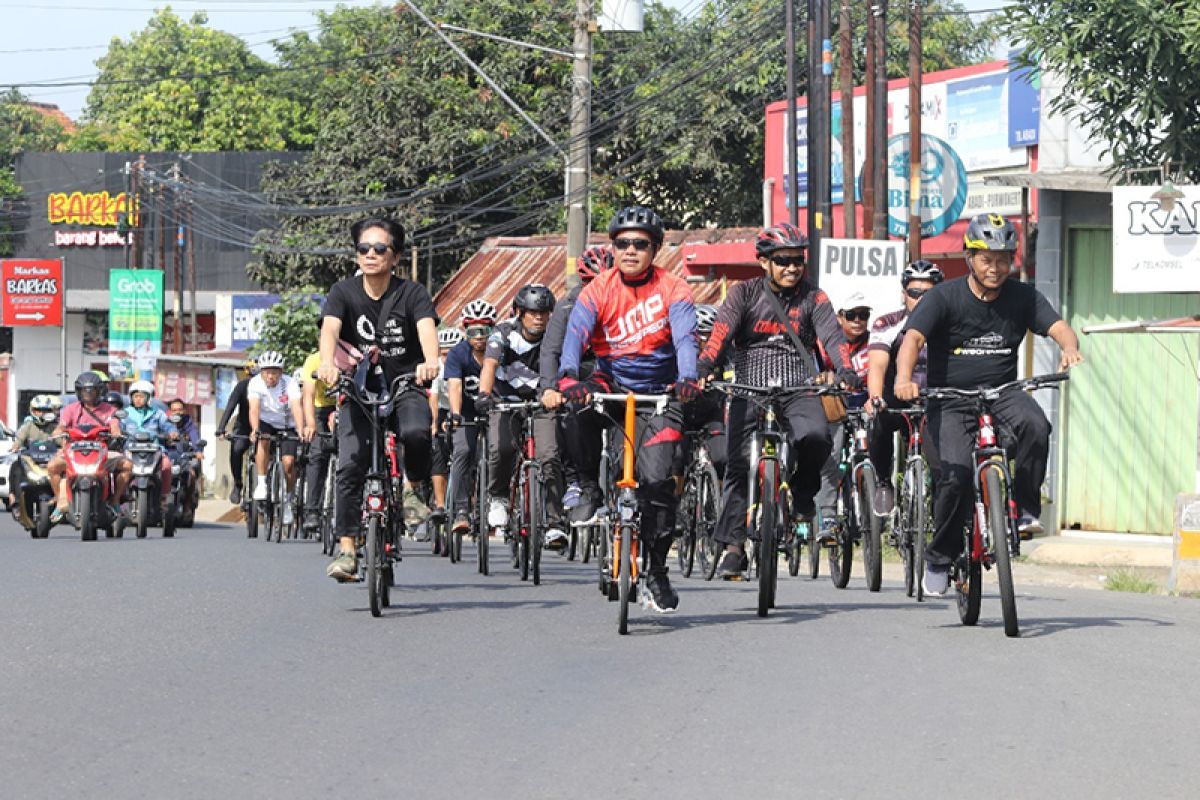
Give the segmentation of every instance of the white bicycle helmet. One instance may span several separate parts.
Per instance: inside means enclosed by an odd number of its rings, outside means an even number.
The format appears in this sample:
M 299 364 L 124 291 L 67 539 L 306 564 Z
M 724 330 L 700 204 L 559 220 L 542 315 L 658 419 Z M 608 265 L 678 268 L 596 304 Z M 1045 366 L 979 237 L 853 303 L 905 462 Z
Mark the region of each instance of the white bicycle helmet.
M 697 330 L 700 334 L 706 336 L 711 334 L 717 315 L 717 309 L 714 305 L 703 304 L 696 307 Z
M 271 369 L 273 368 L 283 370 L 285 363 L 283 354 L 276 351 L 265 351 L 258 356 L 257 361 L 257 365 L 260 371 L 266 369 Z
M 129 393 L 131 397 L 135 393 L 141 392 L 147 395 L 147 399 L 153 397 L 155 393 L 154 385 L 149 381 L 143 379 L 134 382 L 129 389 Z
M 927 260 L 921 259 L 912 262 L 903 269 L 902 276 L 902 285 L 906 286 L 910 281 L 917 280 L 928 281 L 938 285 L 944 278 L 944 273 L 937 265 Z
M 461 321 L 464 326 L 474 324 L 472 323 L 494 325 L 498 316 L 497 308 L 491 303 L 480 298 L 467 303 L 462 310 Z
M 444 349 L 448 349 L 453 347 L 466 338 L 463 332 L 454 328 L 441 328 L 438 332 L 438 340 L 440 348 Z

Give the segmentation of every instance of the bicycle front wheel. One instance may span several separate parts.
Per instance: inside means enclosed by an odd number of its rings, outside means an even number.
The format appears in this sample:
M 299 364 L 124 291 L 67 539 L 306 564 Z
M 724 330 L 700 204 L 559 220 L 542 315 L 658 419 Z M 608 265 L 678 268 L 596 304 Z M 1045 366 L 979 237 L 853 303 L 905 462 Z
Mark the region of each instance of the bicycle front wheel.
M 706 464 L 700 474 L 697 487 L 695 516 L 696 534 L 696 552 L 705 581 L 712 581 L 719 565 L 721 547 L 714 537 L 720 499 L 716 471 L 711 464 Z
M 927 481 L 926 468 L 923 461 L 917 461 L 910 470 L 905 482 L 909 484 L 908 495 L 908 523 L 906 535 L 912 556 L 913 590 L 910 594 L 915 594 L 919 603 L 924 600 L 924 591 L 922 583 L 924 572 L 925 550 L 927 542 L 927 530 L 929 523 L 928 497 L 926 493 L 926 485 Z
M 765 618 L 773 606 L 778 558 L 776 536 L 776 504 L 778 489 L 778 464 L 772 460 L 764 460 L 761 466 L 757 518 L 755 525 L 759 545 L 758 550 L 758 574 L 759 582 L 757 615 Z
M 849 476 L 843 476 L 840 488 L 840 498 L 841 504 L 839 524 L 836 526 L 835 537 L 829 548 L 828 558 L 832 584 L 837 588 L 842 589 L 848 585 L 852 567 L 854 542 L 859 536 L 860 525 L 855 504 L 855 493 Z
M 632 571 L 633 565 L 631 552 L 633 536 L 637 533 L 632 527 L 623 525 L 620 529 L 620 538 L 618 572 L 618 633 L 624 635 L 628 633 L 628 614 L 633 586 L 632 581 Z
M 372 616 L 380 617 L 385 603 L 384 570 L 384 558 L 382 534 L 379 517 L 371 516 L 368 522 L 366 548 L 367 574 L 370 608 Z
M 985 502 L 990 533 L 990 542 L 996 566 L 996 578 L 1000 594 L 1005 634 L 1009 637 L 1019 637 L 1019 624 L 1011 568 L 1010 550 L 1010 520 L 1007 510 L 1008 503 L 1002 474 L 998 466 L 986 469 L 984 482 Z
M 874 499 L 877 481 L 873 466 L 869 462 L 862 465 L 857 488 L 859 500 L 858 508 L 861 512 L 860 526 L 863 537 L 863 551 L 866 580 L 869 591 L 880 592 L 882 576 L 882 519 L 875 514 Z
M 533 585 L 540 585 L 540 569 L 544 535 L 543 524 L 542 488 L 540 478 L 536 470 L 530 467 L 527 473 L 528 501 L 527 517 L 528 525 L 528 540 L 530 551 L 530 571 Z

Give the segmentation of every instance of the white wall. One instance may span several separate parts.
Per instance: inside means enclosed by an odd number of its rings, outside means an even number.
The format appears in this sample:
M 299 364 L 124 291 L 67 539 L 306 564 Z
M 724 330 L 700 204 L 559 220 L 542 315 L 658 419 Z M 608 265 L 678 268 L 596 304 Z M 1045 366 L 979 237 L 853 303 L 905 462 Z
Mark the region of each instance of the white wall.
M 19 390 L 38 390 L 59 393 L 61 384 L 61 327 L 18 326 L 13 328 L 13 347 L 8 406 L 9 410 L 7 423 L 14 427 L 21 421 L 17 417 L 17 398 Z M 81 372 L 91 367 L 92 361 L 105 361 L 103 356 L 84 356 L 82 349 L 85 314 L 72 312 L 67 315 L 67 392 L 72 391 L 74 379 Z

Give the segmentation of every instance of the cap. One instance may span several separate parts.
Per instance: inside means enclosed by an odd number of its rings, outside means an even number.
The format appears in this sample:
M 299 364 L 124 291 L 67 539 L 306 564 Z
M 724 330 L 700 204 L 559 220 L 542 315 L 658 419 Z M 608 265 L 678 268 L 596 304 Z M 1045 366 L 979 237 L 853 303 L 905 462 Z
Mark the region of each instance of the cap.
M 838 306 L 839 310 L 845 310 L 859 308 L 866 308 L 870 309 L 871 305 L 863 292 L 857 291 L 846 297 L 842 303 Z

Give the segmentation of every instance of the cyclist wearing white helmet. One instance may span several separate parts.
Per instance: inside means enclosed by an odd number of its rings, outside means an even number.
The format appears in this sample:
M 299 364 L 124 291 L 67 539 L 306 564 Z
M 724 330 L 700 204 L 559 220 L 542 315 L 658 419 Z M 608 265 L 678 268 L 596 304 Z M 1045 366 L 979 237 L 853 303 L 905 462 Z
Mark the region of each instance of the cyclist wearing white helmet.
M 122 427 L 126 436 L 131 440 L 139 433 L 150 433 L 161 447 L 165 446 L 170 439 L 179 433 L 163 411 L 152 406 L 151 401 L 155 392 L 154 384 L 146 380 L 138 380 L 131 385 L 129 391 L 130 405 L 125 411 L 126 416 L 122 421 Z M 163 502 L 166 502 L 171 490 L 171 462 L 164 451 L 160 459 L 160 488 Z
M 477 432 L 476 425 L 477 412 L 474 400 L 479 390 L 479 380 L 489 337 L 496 323 L 498 314 L 494 305 L 481 298 L 470 302 L 462 309 L 461 324 L 465 332 L 465 340 L 453 347 L 447 355 L 444 369 L 453 435 L 450 479 L 456 490 L 454 497 L 449 498 L 454 514 L 453 528 L 457 532 L 465 533 L 470 529 L 469 506 L 472 487 L 467 485 L 466 479 L 470 465 L 476 457 Z
M 896 358 L 909 317 L 925 293 L 944 280 L 943 270 L 931 262 L 923 259 L 913 262 L 904 268 L 901 278 L 903 307 L 881 316 L 872 325 L 868 350 L 868 369 L 867 384 L 869 399 L 866 408 L 867 413 L 875 416 L 875 422 L 870 428 L 870 456 L 879 480 L 874 499 L 874 508 L 882 517 L 891 514 L 894 504 L 893 474 L 894 434 L 904 427 L 903 416 L 886 410 L 908 407 L 909 403 L 897 400 L 893 390 L 896 367 Z M 926 351 L 922 348 L 913 372 L 913 381 L 924 388 L 926 371 Z
M 258 438 L 260 434 L 276 435 L 301 430 L 305 423 L 302 402 L 302 390 L 284 371 L 285 362 L 282 353 L 267 350 L 258 357 L 259 374 L 252 379 L 248 387 L 249 412 L 252 436 L 256 441 L 255 463 L 257 471 L 253 500 L 267 500 L 269 494 L 267 479 L 270 460 L 270 441 Z M 297 450 L 297 440 L 286 438 L 279 442 L 287 486 L 287 498 L 283 508 L 283 525 L 289 525 L 293 523 L 291 495 L 295 481 L 295 457 Z

